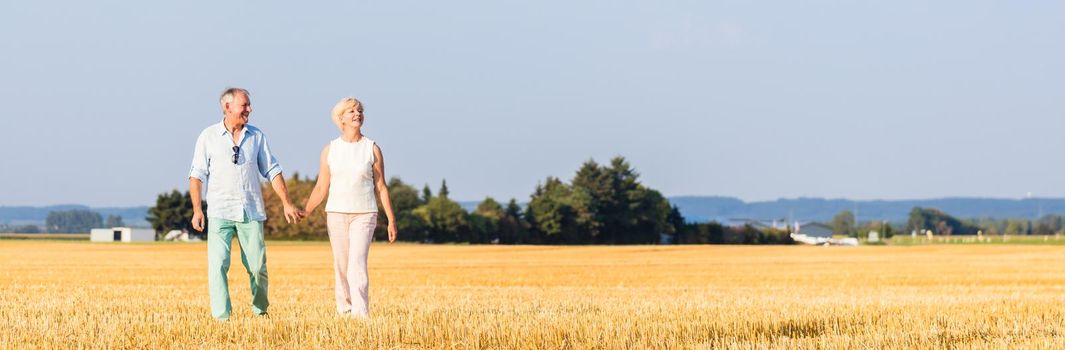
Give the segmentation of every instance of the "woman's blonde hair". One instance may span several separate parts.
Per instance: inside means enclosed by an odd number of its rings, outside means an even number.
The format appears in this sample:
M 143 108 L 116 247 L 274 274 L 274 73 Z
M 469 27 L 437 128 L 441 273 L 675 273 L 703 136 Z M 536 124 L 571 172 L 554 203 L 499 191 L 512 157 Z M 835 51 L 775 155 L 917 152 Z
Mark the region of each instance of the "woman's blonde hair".
M 362 103 L 358 99 L 349 96 L 340 100 L 334 107 L 332 111 L 332 119 L 336 126 L 342 130 L 343 128 L 341 120 L 341 116 L 349 109 L 362 109 Z

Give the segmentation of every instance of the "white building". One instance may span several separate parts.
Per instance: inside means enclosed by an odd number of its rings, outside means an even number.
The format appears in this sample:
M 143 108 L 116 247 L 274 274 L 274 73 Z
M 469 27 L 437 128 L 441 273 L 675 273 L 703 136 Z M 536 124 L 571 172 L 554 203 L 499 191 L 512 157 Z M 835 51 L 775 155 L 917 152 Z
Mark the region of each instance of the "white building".
M 804 234 L 809 237 L 824 238 L 832 238 L 834 233 L 832 227 L 827 225 L 815 222 L 811 222 L 806 224 L 796 225 L 796 233 Z
M 125 227 L 115 227 L 108 229 L 92 229 L 90 235 L 90 241 L 95 242 L 130 242 L 155 241 L 156 235 L 154 229 L 136 229 Z
M 790 234 L 793 240 L 800 243 L 812 245 L 828 245 L 851 246 L 859 246 L 859 241 L 855 238 L 851 237 L 839 239 L 834 239 L 832 228 L 827 225 L 819 223 L 810 223 L 803 225 L 796 224 L 796 232 Z
M 183 230 L 171 230 L 163 237 L 162 241 L 169 241 L 192 242 L 198 242 L 202 240 L 197 237 L 190 236 L 187 231 Z

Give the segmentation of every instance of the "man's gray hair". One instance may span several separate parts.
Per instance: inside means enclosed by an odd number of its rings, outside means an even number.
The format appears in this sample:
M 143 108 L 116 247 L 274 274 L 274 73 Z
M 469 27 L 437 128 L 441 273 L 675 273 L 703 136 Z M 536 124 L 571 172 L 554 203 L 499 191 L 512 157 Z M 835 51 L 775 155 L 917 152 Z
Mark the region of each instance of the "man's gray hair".
M 250 99 L 250 93 L 246 90 L 242 88 L 234 87 L 229 87 L 223 91 L 220 97 L 220 105 L 224 108 L 226 103 L 232 103 L 235 97 L 234 97 L 236 93 L 243 93 L 246 98 Z

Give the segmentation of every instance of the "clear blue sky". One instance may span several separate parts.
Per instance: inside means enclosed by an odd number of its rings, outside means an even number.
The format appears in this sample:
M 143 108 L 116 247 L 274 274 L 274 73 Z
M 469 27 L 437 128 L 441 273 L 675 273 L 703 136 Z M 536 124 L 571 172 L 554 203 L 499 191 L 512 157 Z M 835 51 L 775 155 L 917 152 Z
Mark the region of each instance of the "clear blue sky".
M 526 199 L 539 181 L 550 175 L 569 179 L 583 160 L 623 155 L 641 172 L 644 183 L 669 195 L 728 195 L 750 200 L 803 196 L 895 199 L 952 196 L 1065 197 L 1065 3 L 1058 1 L 781 1 L 777 2 L 705 1 L 492 1 L 476 2 L 397 1 L 266 4 L 248 1 L 128 2 L 5 1 L 0 6 L 0 205 L 86 204 L 96 206 L 149 205 L 159 192 L 185 188 L 194 139 L 202 128 L 221 119 L 216 97 L 225 86 L 242 86 L 252 91 L 252 123 L 265 130 L 287 173 L 315 174 L 320 148 L 338 133 L 327 114 L 338 99 L 352 94 L 366 103 L 366 133 L 384 148 L 389 173 L 420 186 L 428 182 L 435 190 L 446 177 L 454 199 Z

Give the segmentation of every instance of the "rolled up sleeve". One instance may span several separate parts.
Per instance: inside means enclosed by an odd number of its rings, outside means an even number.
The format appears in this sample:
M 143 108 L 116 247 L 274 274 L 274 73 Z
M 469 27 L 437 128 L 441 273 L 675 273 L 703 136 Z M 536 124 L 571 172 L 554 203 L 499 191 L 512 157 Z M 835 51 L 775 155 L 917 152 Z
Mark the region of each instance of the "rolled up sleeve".
M 196 142 L 191 167 L 188 178 L 196 178 L 205 183 L 207 180 L 209 173 L 209 162 L 206 145 L 206 135 L 202 132 Z
M 272 180 L 276 176 L 282 173 L 282 169 L 277 159 L 271 151 L 265 136 L 265 134 L 260 134 L 261 138 L 260 142 L 261 146 L 257 160 L 260 174 L 268 180 Z

